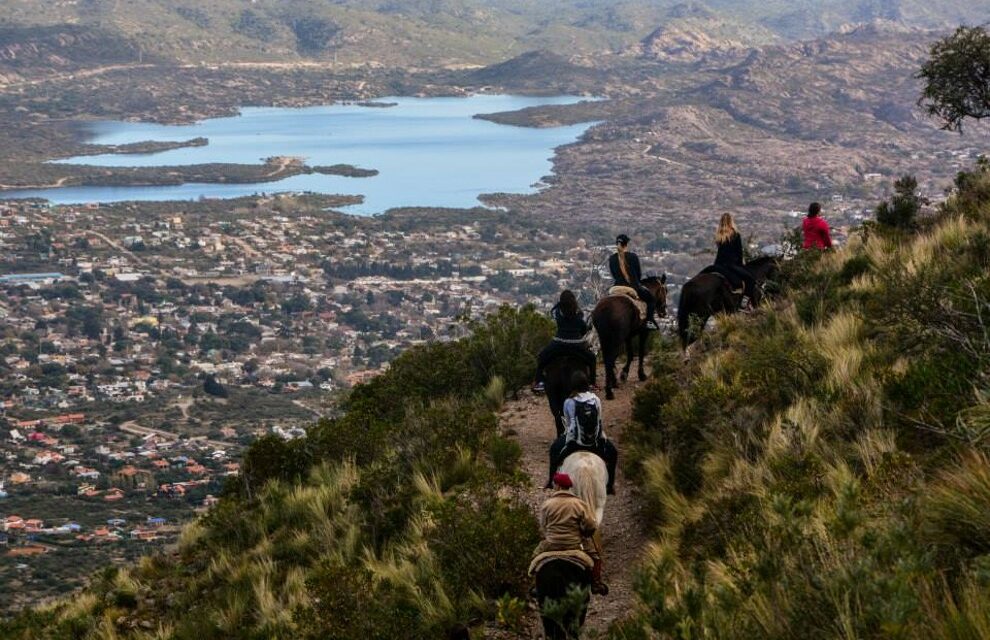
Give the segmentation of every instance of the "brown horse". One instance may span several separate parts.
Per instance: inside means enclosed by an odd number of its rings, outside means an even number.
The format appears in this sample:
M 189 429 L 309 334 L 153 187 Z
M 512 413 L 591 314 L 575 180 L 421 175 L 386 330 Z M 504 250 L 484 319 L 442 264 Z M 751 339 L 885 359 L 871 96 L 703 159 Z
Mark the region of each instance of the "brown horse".
M 644 360 L 647 340 L 649 332 L 634 303 L 624 296 L 608 296 L 599 301 L 591 315 L 592 321 L 598 334 L 606 375 L 606 399 L 614 399 L 613 389 L 618 386 L 615 367 L 620 352 L 624 346 L 627 356 L 627 361 L 620 377 L 624 382 L 628 377 L 634 355 L 633 339 L 638 337 L 639 347 L 638 376 L 641 381 L 646 379 Z M 656 297 L 656 310 L 659 317 L 666 316 L 666 274 L 659 278 L 652 277 L 642 280 L 642 284 Z
M 682 286 L 678 308 L 678 332 L 684 352 L 698 338 L 709 318 L 719 313 L 734 313 L 740 309 L 743 295 L 734 291 L 726 278 L 716 273 L 704 272 L 689 280 Z M 778 270 L 778 261 L 775 257 L 763 256 L 744 265 L 751 273 L 758 287 L 762 288 L 765 282 L 773 277 Z
M 544 373 L 545 385 L 545 390 L 549 406 L 554 419 L 556 430 L 556 435 L 560 436 L 564 431 L 563 410 L 564 401 L 571 395 L 572 376 L 577 371 L 587 371 L 589 376 L 594 372 L 588 371 L 588 367 L 582 359 L 570 354 L 564 354 L 555 358 L 547 365 Z

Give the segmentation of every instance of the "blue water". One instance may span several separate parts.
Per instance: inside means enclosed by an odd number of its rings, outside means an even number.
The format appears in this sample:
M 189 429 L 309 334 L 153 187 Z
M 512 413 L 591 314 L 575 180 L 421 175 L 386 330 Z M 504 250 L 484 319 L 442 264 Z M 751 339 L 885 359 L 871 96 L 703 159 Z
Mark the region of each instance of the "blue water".
M 208 137 L 208 146 L 176 149 L 153 154 L 85 156 L 59 161 L 104 166 L 152 166 L 212 163 L 257 163 L 270 156 L 301 156 L 311 166 L 343 163 L 380 171 L 378 176 L 367 178 L 315 175 L 301 175 L 275 182 L 252 184 L 187 184 L 176 186 L 120 187 L 72 187 L 2 192 L 0 198 L 40 197 L 59 204 L 236 197 L 255 194 L 294 191 L 363 195 L 365 203 L 343 209 L 356 214 L 372 214 L 403 206 L 477 207 L 479 194 L 496 192 L 525 193 L 533 191 L 532 184 L 550 172 L 554 148 L 575 141 L 591 124 L 539 129 L 501 125 L 471 117 L 477 114 L 516 110 L 531 106 L 574 103 L 581 99 L 567 96 L 545 98 L 481 94 L 466 98 L 381 98 L 399 105 L 385 109 L 342 105 L 295 109 L 281 108 L 245 108 L 238 117 L 218 118 L 181 126 L 125 122 L 98 122 L 91 125 L 93 144 L 123 144 L 148 140 L 181 141 L 196 137 Z

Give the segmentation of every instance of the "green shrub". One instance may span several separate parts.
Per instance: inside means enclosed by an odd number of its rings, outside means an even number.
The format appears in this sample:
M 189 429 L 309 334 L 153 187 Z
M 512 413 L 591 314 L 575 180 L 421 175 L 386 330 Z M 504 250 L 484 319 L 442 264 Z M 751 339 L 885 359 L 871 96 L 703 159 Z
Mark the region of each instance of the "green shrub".
M 532 551 L 540 539 L 539 530 L 528 505 L 489 495 L 478 497 L 458 496 L 432 508 L 431 514 L 434 525 L 425 537 L 430 549 L 435 555 L 449 595 L 462 599 L 474 592 L 488 598 L 497 598 L 507 593 L 519 597 L 527 596 L 530 583 L 527 573 Z
M 500 437 L 493 437 L 489 445 L 489 454 L 491 458 L 493 466 L 498 473 L 506 475 L 513 475 L 518 469 L 522 454 L 522 448 L 515 439 Z

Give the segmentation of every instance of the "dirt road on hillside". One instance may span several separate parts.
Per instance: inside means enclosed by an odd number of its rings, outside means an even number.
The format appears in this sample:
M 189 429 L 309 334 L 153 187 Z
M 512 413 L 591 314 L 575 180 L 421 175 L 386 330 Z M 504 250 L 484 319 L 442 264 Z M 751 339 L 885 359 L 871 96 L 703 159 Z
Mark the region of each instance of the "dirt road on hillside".
M 615 442 L 620 452 L 615 495 L 608 498 L 602 528 L 605 557 L 605 579 L 610 587 L 610 594 L 605 597 L 593 596 L 583 637 L 592 637 L 604 632 L 612 622 L 628 614 L 634 605 L 635 599 L 632 587 L 632 580 L 642 552 L 648 540 L 641 515 L 641 504 L 637 494 L 626 480 L 622 455 L 622 438 L 625 427 L 631 419 L 633 394 L 639 383 L 629 382 L 616 391 L 616 400 L 603 402 L 603 416 L 607 435 Z M 517 439 L 523 450 L 522 467 L 532 480 L 524 497 L 536 511 L 550 493 L 542 489 L 547 477 L 548 449 L 555 433 L 554 424 L 545 397 L 525 393 L 519 400 L 507 403 L 500 417 L 500 427 L 504 433 Z M 530 626 L 532 639 L 541 637 L 539 618 L 534 614 Z M 604 381 L 604 374 L 600 374 L 599 379 Z

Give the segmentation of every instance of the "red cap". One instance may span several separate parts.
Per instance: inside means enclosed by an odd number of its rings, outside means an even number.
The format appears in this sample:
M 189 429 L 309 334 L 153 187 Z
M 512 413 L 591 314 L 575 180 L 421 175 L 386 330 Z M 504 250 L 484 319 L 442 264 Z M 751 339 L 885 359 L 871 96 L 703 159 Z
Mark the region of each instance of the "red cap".
M 553 480 L 554 484 L 562 488 L 567 489 L 571 488 L 573 484 L 569 474 L 559 472 L 554 475 Z

